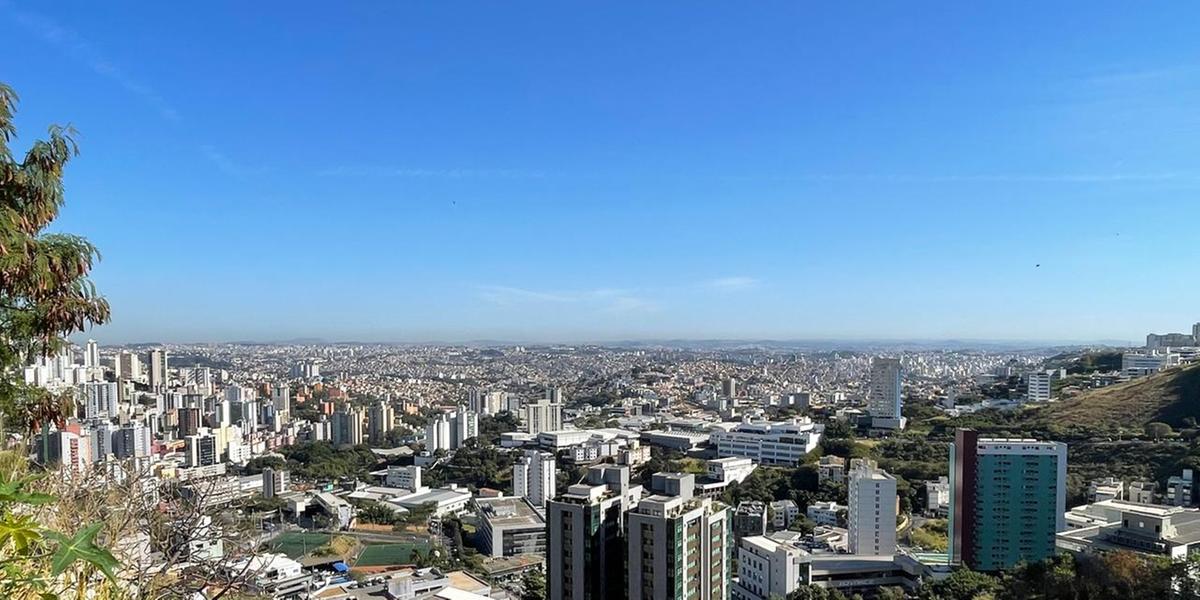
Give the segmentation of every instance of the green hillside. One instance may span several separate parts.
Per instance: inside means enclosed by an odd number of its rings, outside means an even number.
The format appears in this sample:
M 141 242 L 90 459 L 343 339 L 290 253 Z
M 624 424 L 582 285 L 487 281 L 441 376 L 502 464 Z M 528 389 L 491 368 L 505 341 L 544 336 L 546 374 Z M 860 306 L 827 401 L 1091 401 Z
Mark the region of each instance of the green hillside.
M 1152 376 L 1120 384 L 1088 391 L 1048 406 L 1038 412 L 1038 419 L 1044 423 L 1062 426 L 1077 425 L 1111 429 L 1141 429 L 1149 422 L 1163 422 L 1177 428 L 1185 426 L 1184 420 L 1188 418 L 1200 419 L 1200 364 L 1183 368 L 1172 369 Z

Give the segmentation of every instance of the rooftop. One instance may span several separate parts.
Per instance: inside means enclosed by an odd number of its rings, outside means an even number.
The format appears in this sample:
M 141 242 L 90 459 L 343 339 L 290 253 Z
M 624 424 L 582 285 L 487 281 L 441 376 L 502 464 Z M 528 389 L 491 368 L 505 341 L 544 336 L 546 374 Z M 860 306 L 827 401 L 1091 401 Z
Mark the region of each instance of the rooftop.
M 483 519 L 493 526 L 543 526 L 545 522 L 528 500 L 522 497 L 496 497 L 494 498 L 476 498 L 475 502 Z

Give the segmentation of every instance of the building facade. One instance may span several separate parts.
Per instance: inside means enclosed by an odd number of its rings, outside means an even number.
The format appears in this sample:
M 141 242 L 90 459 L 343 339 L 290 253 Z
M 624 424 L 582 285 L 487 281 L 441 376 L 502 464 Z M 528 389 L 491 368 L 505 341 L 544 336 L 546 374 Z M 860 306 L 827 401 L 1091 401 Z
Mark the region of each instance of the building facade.
M 547 505 L 547 538 L 546 575 L 548 600 L 603 600 L 623 596 L 625 592 L 625 513 L 635 505 L 641 494 L 640 486 L 631 486 L 628 467 L 601 465 L 589 469 L 584 483 L 573 485 Z
M 879 556 L 884 555 L 890 556 L 896 553 L 897 497 L 896 480 L 885 471 L 878 468 L 874 461 L 855 459 L 849 472 L 848 489 L 848 549 L 851 554 Z
M 824 429 L 823 425 L 813 423 L 806 418 L 796 418 L 789 421 L 744 421 L 729 431 L 719 431 L 712 433 L 710 440 L 720 457 L 742 457 L 749 458 L 759 464 L 793 465 L 800 461 L 818 445 Z
M 868 412 L 872 420 L 872 427 L 886 429 L 902 429 L 906 423 L 901 414 L 902 408 L 902 367 L 899 359 L 891 358 L 876 358 L 872 360 L 868 396 Z
M 1066 444 L 1023 439 L 980 438 L 974 430 L 959 430 L 951 449 L 950 464 L 951 477 L 950 560 L 983 572 L 1009 568 L 1022 561 L 1035 562 L 1052 556 L 1055 551 L 1055 534 L 1065 528 Z
M 554 454 L 533 450 L 527 450 L 513 467 L 513 479 L 514 495 L 528 499 L 535 507 L 542 508 L 556 495 L 557 468 Z
M 681 486 L 679 495 L 653 495 L 642 500 L 627 516 L 628 561 L 628 600 L 723 600 L 729 597 L 729 585 L 731 577 L 730 552 L 732 548 L 732 535 L 728 507 L 707 498 L 698 498 L 691 496 L 694 484 Z

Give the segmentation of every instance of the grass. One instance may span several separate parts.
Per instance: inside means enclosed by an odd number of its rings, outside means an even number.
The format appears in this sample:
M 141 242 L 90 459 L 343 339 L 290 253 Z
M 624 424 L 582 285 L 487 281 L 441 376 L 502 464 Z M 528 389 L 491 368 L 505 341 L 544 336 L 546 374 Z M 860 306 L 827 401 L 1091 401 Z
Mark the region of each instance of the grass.
M 1183 426 L 1183 418 L 1200 415 L 1200 365 L 1184 368 L 1178 368 L 1128 382 L 1088 391 L 1045 407 L 1037 416 L 1046 423 L 1076 424 L 1109 429 L 1141 429 L 1150 422 L 1163 422 L 1176 428 Z
M 678 459 L 678 465 L 681 471 L 685 473 L 698 474 L 703 474 L 707 473 L 707 463 L 703 460 L 689 457 L 689 458 Z
M 430 544 L 417 542 L 413 543 L 377 544 L 365 547 L 358 557 L 354 567 L 367 567 L 410 564 L 413 552 L 418 549 L 423 553 L 428 553 Z
M 358 545 L 357 541 L 354 537 L 338 535 L 340 536 L 333 536 L 327 544 L 313 551 L 313 556 L 329 556 L 346 557 L 350 555 Z
M 266 544 L 268 550 L 274 552 L 281 552 L 293 559 L 302 557 L 330 543 L 333 536 L 323 533 L 288 532 L 280 535 Z

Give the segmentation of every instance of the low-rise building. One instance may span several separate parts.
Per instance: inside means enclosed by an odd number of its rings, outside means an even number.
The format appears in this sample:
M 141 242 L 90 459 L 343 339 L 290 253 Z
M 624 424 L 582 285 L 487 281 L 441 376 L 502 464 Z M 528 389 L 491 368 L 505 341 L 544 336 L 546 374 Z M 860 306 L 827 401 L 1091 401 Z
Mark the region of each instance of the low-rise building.
M 348 528 L 352 521 L 354 514 L 354 507 L 348 501 L 329 492 L 318 492 L 314 497 L 318 506 L 333 519 L 336 527 L 342 529 Z
M 771 525 L 774 530 L 780 530 L 787 529 L 801 514 L 798 505 L 793 501 L 789 499 L 772 502 L 770 506 Z
M 408 466 L 388 466 L 384 480 L 386 487 L 402 488 L 414 492 L 422 488 L 421 480 L 422 470 L 420 466 L 412 465 Z
M 819 483 L 823 484 L 827 483 L 837 484 L 841 484 L 845 483 L 846 460 L 843 457 L 830 455 L 820 457 L 818 464 L 818 473 Z
M 1122 354 L 1122 365 L 1121 374 L 1122 378 L 1127 380 L 1151 375 L 1171 367 L 1179 366 L 1181 362 L 1181 354 L 1159 350 L 1150 350 L 1143 352 L 1126 352 Z
M 756 467 L 750 458 L 726 457 L 708 461 L 706 465 L 707 478 L 717 481 L 741 482 L 753 472 Z
M 1166 504 L 1174 506 L 1195 506 L 1194 473 L 1192 469 L 1184 469 L 1181 475 L 1170 477 L 1167 483 L 1166 496 Z
M 830 527 L 834 527 L 838 526 L 838 515 L 839 511 L 846 510 L 847 506 L 839 505 L 832 501 L 827 501 L 823 502 L 814 502 L 807 507 L 806 516 L 817 524 Z
M 948 515 L 950 502 L 951 492 L 949 480 L 948 476 L 940 476 L 937 481 L 929 481 L 925 483 L 926 491 L 926 512 L 931 515 L 936 516 L 944 516 Z
M 297 598 L 308 591 L 313 576 L 304 572 L 300 563 L 282 554 L 254 554 L 229 564 L 230 575 L 246 576 L 245 585 L 248 591 L 255 595 L 278 599 L 289 598 Z
M 734 513 L 732 522 L 734 535 L 738 538 L 750 536 L 761 536 L 766 534 L 768 518 L 766 504 L 758 501 L 744 501 L 739 504 Z
M 716 431 L 711 436 L 712 445 L 716 447 L 718 456 L 725 457 L 733 456 L 750 458 L 758 464 L 793 465 L 803 460 L 806 455 L 814 450 L 820 441 L 824 426 L 801 416 L 791 420 L 774 422 L 761 420 L 745 420 L 729 431 Z
M 1129 501 L 1146 504 L 1154 504 L 1157 487 L 1155 483 L 1151 481 L 1134 481 L 1129 483 L 1127 498 Z
M 1123 550 L 1178 559 L 1200 550 L 1200 509 L 1175 506 L 1154 505 L 1118 500 L 1108 500 L 1074 509 L 1068 513 L 1069 521 L 1078 527 L 1070 527 L 1056 535 L 1056 546 L 1059 550 L 1080 553 Z M 1081 515 L 1088 515 L 1094 520 L 1090 523 L 1083 523 Z
M 807 551 L 794 545 L 764 536 L 749 536 L 741 539 L 738 546 L 738 579 L 732 587 L 732 599 L 737 600 L 763 600 L 786 597 L 802 585 L 808 585 L 810 564 Z
M 523 497 L 498 497 L 496 498 L 478 498 L 474 501 L 478 518 L 477 537 L 480 553 L 496 558 L 535 553 L 544 554 L 546 550 L 546 523 L 530 501 Z
M 389 500 L 388 504 L 393 504 L 410 511 L 420 509 L 428 504 L 432 506 L 431 516 L 441 518 L 450 515 L 457 515 L 466 512 L 472 497 L 469 491 L 452 483 L 449 487 L 432 489 L 425 488 L 415 493 Z
M 1111 477 L 1089 481 L 1088 493 L 1088 501 L 1093 503 L 1105 500 L 1118 499 L 1124 499 L 1124 484 L 1122 480 Z

